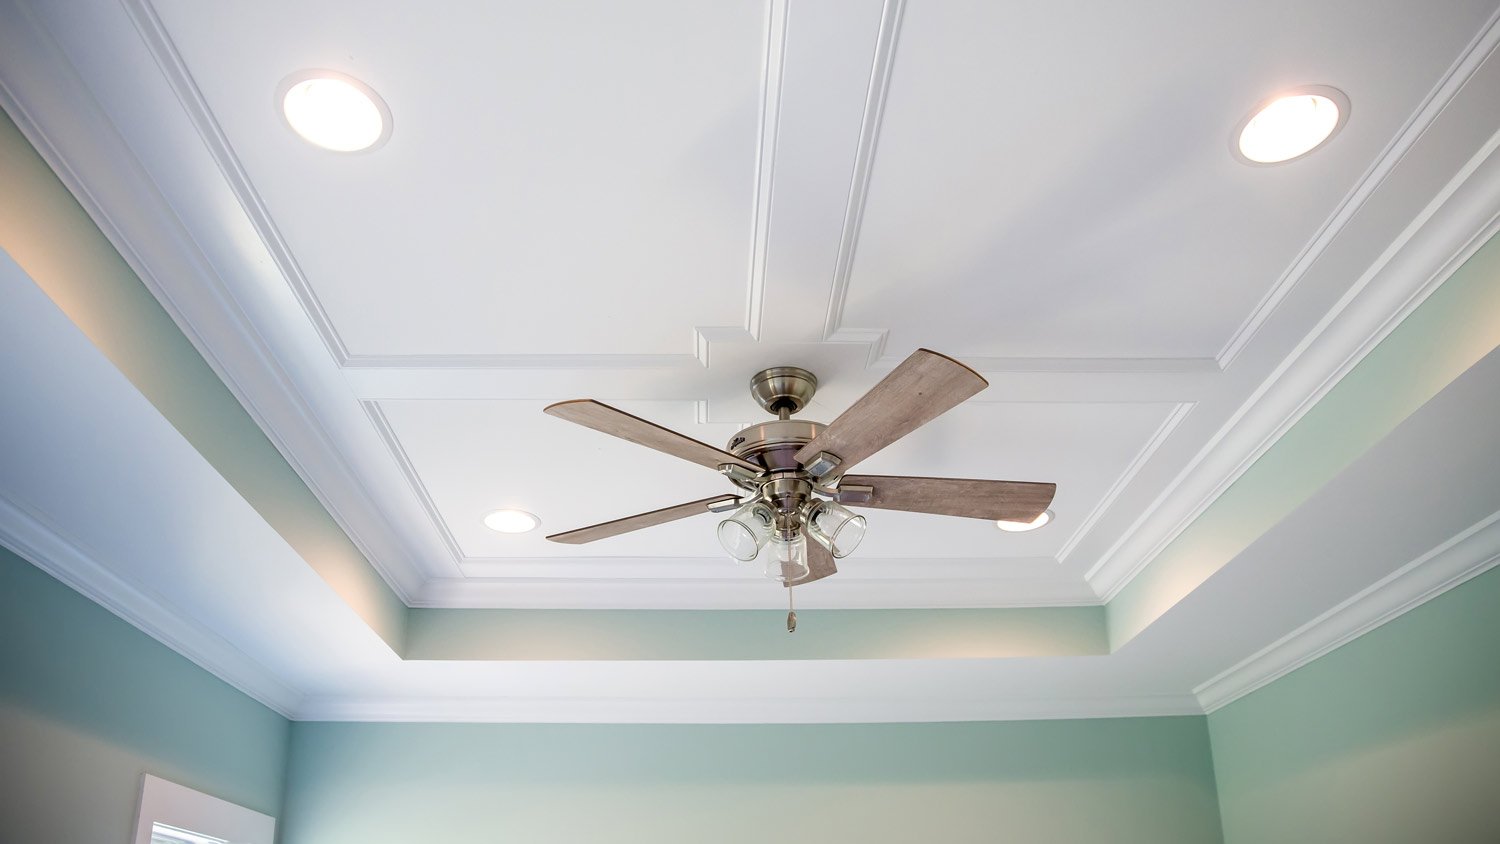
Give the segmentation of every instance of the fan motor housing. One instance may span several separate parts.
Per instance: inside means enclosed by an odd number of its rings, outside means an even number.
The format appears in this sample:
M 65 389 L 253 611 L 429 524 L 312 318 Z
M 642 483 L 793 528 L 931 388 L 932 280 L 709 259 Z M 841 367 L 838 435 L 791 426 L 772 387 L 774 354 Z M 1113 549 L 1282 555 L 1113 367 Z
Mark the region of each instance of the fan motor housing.
M 815 438 L 827 427 L 823 423 L 791 419 L 764 422 L 752 425 L 741 430 L 729 441 L 727 450 L 739 458 L 760 462 L 769 470 L 795 470 L 800 468 L 794 456 L 801 447 Z

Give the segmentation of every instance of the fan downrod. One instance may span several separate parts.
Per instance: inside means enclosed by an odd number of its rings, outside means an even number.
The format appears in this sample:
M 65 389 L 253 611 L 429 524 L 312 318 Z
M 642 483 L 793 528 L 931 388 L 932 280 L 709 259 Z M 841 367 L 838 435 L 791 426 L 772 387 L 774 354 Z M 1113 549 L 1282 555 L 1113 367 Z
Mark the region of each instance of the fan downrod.
M 816 376 L 804 368 L 789 366 L 767 368 L 755 374 L 750 381 L 750 392 L 759 405 L 768 412 L 783 419 L 802 410 L 810 401 L 816 391 L 818 384 Z

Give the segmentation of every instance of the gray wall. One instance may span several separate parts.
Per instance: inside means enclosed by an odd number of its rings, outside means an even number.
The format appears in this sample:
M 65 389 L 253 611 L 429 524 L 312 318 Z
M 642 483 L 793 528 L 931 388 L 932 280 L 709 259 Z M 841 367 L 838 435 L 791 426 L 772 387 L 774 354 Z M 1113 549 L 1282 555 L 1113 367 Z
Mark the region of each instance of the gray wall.
M 0 840 L 12 842 L 130 842 L 142 774 L 151 773 L 274 816 L 281 815 L 290 723 L 10 552 L 0 547 L 0 782 Z

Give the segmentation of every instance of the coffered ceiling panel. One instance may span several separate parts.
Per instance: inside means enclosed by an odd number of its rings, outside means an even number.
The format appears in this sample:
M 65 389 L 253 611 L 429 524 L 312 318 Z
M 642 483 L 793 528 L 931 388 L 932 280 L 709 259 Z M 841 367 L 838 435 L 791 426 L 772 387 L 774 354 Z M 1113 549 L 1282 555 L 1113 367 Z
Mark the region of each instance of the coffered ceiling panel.
M 677 557 L 724 558 L 714 538 L 715 517 L 706 515 L 580 546 L 546 543 L 544 535 L 731 491 L 732 487 L 712 471 L 543 415 L 544 401 L 465 401 L 388 401 L 372 405 L 387 427 L 393 449 L 406 464 L 432 515 L 464 558 L 622 557 L 618 573 L 627 576 L 632 562 Z M 871 529 L 857 556 L 844 566 L 855 573 L 863 560 L 973 558 L 995 561 L 995 574 L 1004 574 L 1005 558 L 1055 557 L 1153 445 L 1154 435 L 1179 406 L 1170 404 L 1024 403 L 974 403 L 949 413 L 861 464 L 861 473 L 1054 481 L 1059 484 L 1055 523 L 1033 533 L 1004 533 L 987 521 L 880 510 L 866 510 Z M 720 447 L 737 430 L 735 425 L 694 423 L 694 405 L 686 402 L 620 402 L 621 408 Z M 542 531 L 512 535 L 495 533 L 481 524 L 484 514 L 496 508 L 521 508 L 543 519 Z M 1057 577 L 1078 576 L 1058 568 Z
M 902 346 L 942 332 L 954 353 L 1001 357 L 1216 358 L 1430 91 L 1490 11 L 1488 2 L 1270 2 L 1253 4 L 976 2 L 912 3 L 905 8 L 841 321 L 843 327 L 889 329 L 892 342 Z M 1232 127 L 1269 93 L 1308 83 L 1334 83 L 1355 103 L 1348 124 L 1324 153 L 1278 168 L 1246 167 L 1228 154 Z
M 305 278 L 301 295 L 348 355 L 657 354 L 692 352 L 694 327 L 744 325 L 751 247 L 766 12 L 759 3 L 468 4 L 460 26 L 442 9 L 417 5 L 315 7 L 293 2 L 209 4 L 168 0 L 155 8 Z M 310 147 L 277 114 L 276 87 L 292 71 L 326 66 L 353 73 L 377 89 L 395 114 L 393 134 L 377 154 L 341 155 Z

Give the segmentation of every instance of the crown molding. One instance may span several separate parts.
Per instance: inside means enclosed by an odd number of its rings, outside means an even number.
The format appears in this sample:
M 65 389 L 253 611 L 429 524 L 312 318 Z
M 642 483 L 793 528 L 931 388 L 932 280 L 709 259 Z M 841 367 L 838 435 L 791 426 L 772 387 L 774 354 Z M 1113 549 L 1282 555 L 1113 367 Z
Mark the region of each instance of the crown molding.
M 1090 581 L 1106 600 L 1112 599 L 1199 516 L 1478 249 L 1500 229 L 1500 135 L 1492 135 L 1354 283 L 1127 530 L 1086 573 Z M 1500 87 L 1500 62 L 1466 60 L 1459 65 L 1477 74 L 1479 66 L 1487 66 L 1491 76 L 1484 81 L 1492 88 Z M 1451 74 L 1443 87 L 1450 97 L 1429 103 L 1432 111 L 1440 111 L 1473 75 L 1457 80 Z M 1482 58 L 1491 59 L 1500 40 L 1500 27 L 1492 24 L 1481 41 Z
M 890 83 L 906 0 L 884 0 L 855 155 L 853 169 L 825 318 L 823 338 L 832 342 L 866 342 L 871 344 L 870 362 L 875 362 L 883 356 L 887 331 L 880 329 L 865 329 L 842 326 L 842 319 L 874 165 L 877 145 Z
M 64 536 L 39 515 L 0 492 L 0 542 L 38 568 L 233 687 L 285 717 L 292 718 L 302 706 L 303 694 L 282 682 L 273 672 L 215 633 L 168 607 L 161 599 L 125 581 L 98 561 L 95 556 Z
M 1274 311 L 1361 209 L 1478 69 L 1500 41 L 1500 12 L 1496 12 L 1487 22 L 1439 82 L 1418 107 L 1317 232 L 1237 329 L 1215 357 L 1220 368 L 1228 368 L 1249 343 Z
M 181 103 L 183 110 L 222 174 L 246 218 L 263 243 L 275 267 L 296 298 L 330 354 L 340 367 L 383 368 L 518 368 L 597 366 L 655 368 L 708 363 L 710 343 L 758 338 L 763 309 L 772 184 L 779 121 L 788 0 L 772 0 L 768 5 L 758 128 L 758 137 L 744 324 L 737 326 L 694 326 L 692 352 L 676 354 L 565 355 L 496 354 L 409 355 L 399 354 L 355 354 L 350 350 L 275 223 L 166 30 L 150 0 L 120 0 L 146 46 Z
M 1071 553 L 1121 494 L 1194 408 L 1197 402 L 1178 402 L 1166 416 L 1164 420 L 1146 441 L 1115 481 L 1059 548 L 1056 556 L 1059 563 L 1065 563 Z
M 1244 660 L 1194 688 L 1193 693 L 1206 713 L 1211 713 L 1263 687 L 1494 567 L 1500 560 L 1500 513 L 1496 513 L 1366 588 Z
M 315 697 L 306 699 L 294 718 L 303 721 L 408 722 L 439 723 L 559 723 L 806 724 L 1058 720 L 1182 716 L 1203 715 L 1202 709 L 1190 694 L 1093 698 L 1043 698 L 1024 700 L 893 700 L 879 697 L 753 698 L 697 699 L 687 698 L 495 697 L 453 698 L 379 697 Z
M 224 278 L 127 143 L 45 25 L 32 10 L 22 4 L 0 13 L 6 35 L 0 68 L 15 68 L 17 78 L 48 80 L 45 95 L 30 87 L 28 97 L 4 82 L 10 73 L 0 73 L 0 105 L 11 115 L 20 130 L 179 329 L 388 586 L 404 600 L 421 581 L 407 566 L 389 567 L 383 560 L 415 557 L 391 530 L 385 517 L 365 518 L 333 502 L 353 502 L 355 510 L 376 509 L 330 431 L 229 291 Z M 230 343 L 209 344 L 206 337 L 233 338 Z M 376 529 L 357 531 L 349 529 L 356 523 Z M 298 456 L 313 454 L 315 467 Z

